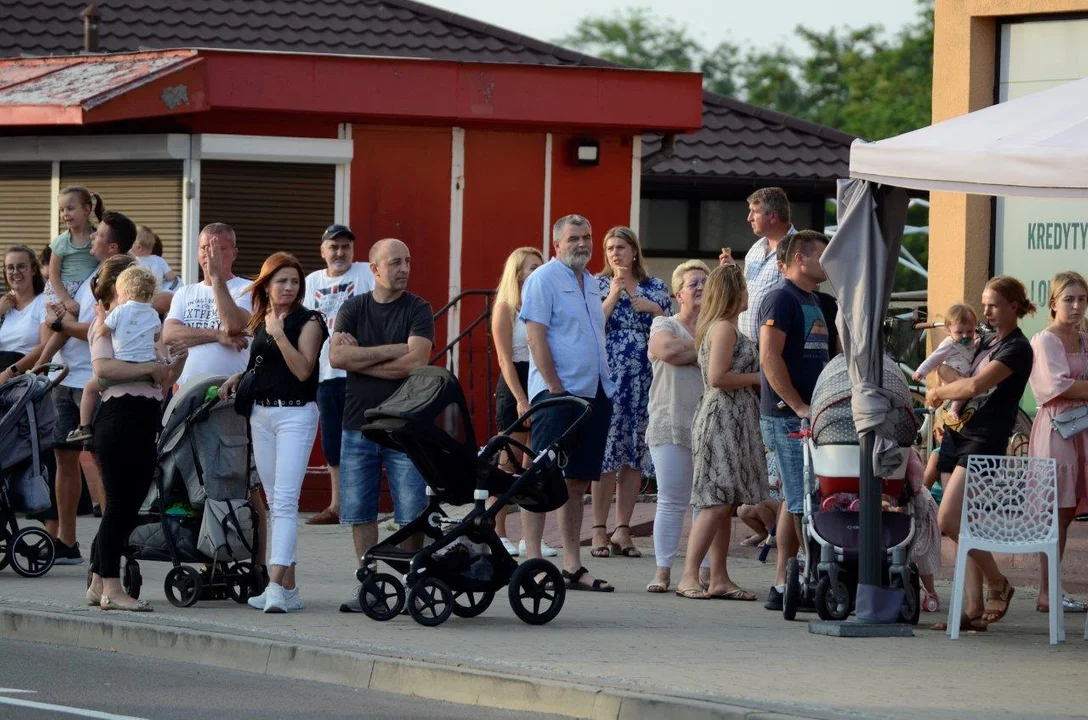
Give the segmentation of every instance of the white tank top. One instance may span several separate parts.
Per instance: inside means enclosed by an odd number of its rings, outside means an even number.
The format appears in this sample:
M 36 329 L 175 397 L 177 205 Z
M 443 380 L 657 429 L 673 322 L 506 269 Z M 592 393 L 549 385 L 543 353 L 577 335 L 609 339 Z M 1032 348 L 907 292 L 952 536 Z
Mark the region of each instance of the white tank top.
M 529 362 L 530 355 L 527 343 L 527 331 L 524 321 L 517 317 L 514 323 L 512 339 L 513 359 L 514 363 L 521 362 Z

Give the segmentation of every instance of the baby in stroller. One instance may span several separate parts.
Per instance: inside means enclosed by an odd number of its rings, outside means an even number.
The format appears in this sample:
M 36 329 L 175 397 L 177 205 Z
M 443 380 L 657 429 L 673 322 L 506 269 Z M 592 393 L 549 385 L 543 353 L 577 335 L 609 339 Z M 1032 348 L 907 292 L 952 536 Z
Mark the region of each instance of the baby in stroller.
M 535 513 L 558 509 L 568 499 L 559 450 L 589 415 L 589 404 L 577 398 L 561 397 L 538 403 L 506 430 L 478 448 L 464 394 L 455 376 L 443 368 L 426 366 L 413 371 L 404 384 L 380 406 L 366 412 L 362 433 L 371 441 L 407 453 L 427 483 L 428 505 L 421 515 L 366 552 L 356 576 L 360 583 L 359 600 L 363 612 L 373 620 L 386 621 L 398 616 L 407 604 L 408 614 L 422 626 L 440 625 L 452 614 L 470 619 L 487 610 L 497 592 L 506 587 L 513 612 L 527 624 L 544 624 L 555 618 L 563 606 L 566 589 L 560 570 L 547 560 L 537 558 L 518 564 L 505 549 L 494 527 L 498 511 L 512 503 Z M 583 412 L 555 443 L 537 455 L 510 437 L 509 433 L 542 408 L 563 403 L 577 405 Z M 501 457 L 515 447 L 534 460 L 517 475 L 500 470 Z M 430 542 L 418 551 L 402 550 L 398 544 L 421 532 Z M 474 506 L 461 520 L 448 517 L 442 505 L 469 505 Z M 377 572 L 379 561 L 391 567 L 398 573 Z M 485 504 L 490 496 L 498 499 L 489 507 Z
M 783 616 L 792 621 L 803 597 L 813 601 L 822 620 L 846 620 L 852 609 L 856 594 L 858 563 L 858 514 L 855 501 L 859 490 L 860 461 L 859 444 L 851 407 L 852 388 L 844 355 L 833 358 L 821 373 L 813 393 L 810 426 L 804 433 L 805 499 L 802 523 L 806 540 L 807 560 L 803 573 L 795 558 L 787 563 L 787 586 L 783 601 Z M 893 360 L 884 356 L 884 387 L 899 399 L 891 419 L 901 458 L 900 466 L 882 482 L 886 510 L 882 514 L 882 565 L 885 584 L 906 590 L 901 615 L 904 622 L 918 623 L 920 580 L 917 568 L 908 555 L 916 536 L 914 493 L 906 480 L 908 462 L 918 425 L 905 379 Z

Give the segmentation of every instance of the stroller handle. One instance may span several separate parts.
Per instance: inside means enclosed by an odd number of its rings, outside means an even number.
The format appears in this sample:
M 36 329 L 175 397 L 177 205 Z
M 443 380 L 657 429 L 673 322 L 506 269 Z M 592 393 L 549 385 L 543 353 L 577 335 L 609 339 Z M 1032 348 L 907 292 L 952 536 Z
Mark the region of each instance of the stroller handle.
M 58 386 L 68 375 L 69 369 L 67 365 L 58 363 L 42 363 L 32 368 L 28 373 L 39 375 L 50 375 L 57 372 L 56 376 L 50 377 L 49 391 Z
M 525 414 L 517 418 L 511 426 L 501 431 L 500 435 L 508 435 L 522 427 L 525 421 L 541 410 L 546 408 L 564 404 L 575 405 L 582 409 L 583 413 L 573 425 L 580 425 L 584 418 L 592 412 L 590 403 L 579 397 L 570 395 L 551 398 L 532 405 Z

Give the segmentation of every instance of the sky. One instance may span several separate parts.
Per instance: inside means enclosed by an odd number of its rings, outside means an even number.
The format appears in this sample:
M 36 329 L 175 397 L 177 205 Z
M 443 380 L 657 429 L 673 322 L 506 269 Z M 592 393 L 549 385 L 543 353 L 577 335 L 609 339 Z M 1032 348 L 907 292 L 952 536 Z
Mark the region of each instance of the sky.
M 745 48 L 765 44 L 773 45 L 792 39 L 794 28 L 800 24 L 820 32 L 835 27 L 857 27 L 869 24 L 881 24 L 892 33 L 917 19 L 919 12 L 915 0 L 545 0 L 421 0 L 428 4 L 543 40 L 554 41 L 568 34 L 582 17 L 593 15 L 609 15 L 629 7 L 643 7 L 660 17 L 667 17 L 688 28 L 691 36 L 708 49 L 727 39 Z

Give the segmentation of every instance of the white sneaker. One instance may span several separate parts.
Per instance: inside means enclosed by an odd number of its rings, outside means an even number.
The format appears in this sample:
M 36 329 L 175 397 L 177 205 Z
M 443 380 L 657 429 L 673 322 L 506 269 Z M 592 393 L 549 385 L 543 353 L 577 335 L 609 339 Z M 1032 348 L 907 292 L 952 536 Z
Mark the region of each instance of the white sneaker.
M 524 551 L 524 542 L 521 548 L 505 537 L 500 538 L 502 544 L 505 549 L 512 557 L 516 557 Z
M 263 611 L 267 592 L 267 587 L 265 591 L 258 595 L 248 599 L 248 605 L 255 609 Z
M 542 541 L 541 544 L 541 553 L 543 557 L 556 557 L 558 554 L 558 550 L 549 546 Z M 520 554 L 524 555 L 527 554 L 526 549 L 526 543 L 523 538 L 520 542 L 518 547 Z
M 275 583 L 270 582 L 267 587 L 265 593 L 265 604 L 263 608 L 263 613 L 286 613 L 288 610 L 288 602 L 286 592 L 282 586 Z
M 304 607 L 304 603 L 301 597 L 298 585 L 293 589 L 284 591 L 286 599 L 286 604 L 288 612 L 294 612 L 302 610 Z

